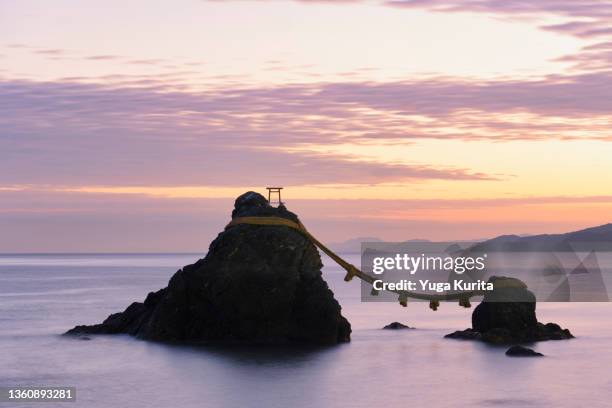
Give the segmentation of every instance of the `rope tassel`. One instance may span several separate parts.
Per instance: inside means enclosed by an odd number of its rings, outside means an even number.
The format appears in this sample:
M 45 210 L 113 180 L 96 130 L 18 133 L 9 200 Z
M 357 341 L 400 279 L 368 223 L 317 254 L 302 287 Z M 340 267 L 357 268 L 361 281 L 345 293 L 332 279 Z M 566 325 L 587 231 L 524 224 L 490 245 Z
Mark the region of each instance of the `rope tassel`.
M 461 297 L 459 301 L 459 305 L 465 308 L 469 308 L 471 307 L 470 298 L 468 297 Z
M 356 274 L 356 268 L 352 265 L 350 265 L 350 266 L 346 268 L 347 272 L 344 278 L 344 281 L 348 282 L 351 281 Z

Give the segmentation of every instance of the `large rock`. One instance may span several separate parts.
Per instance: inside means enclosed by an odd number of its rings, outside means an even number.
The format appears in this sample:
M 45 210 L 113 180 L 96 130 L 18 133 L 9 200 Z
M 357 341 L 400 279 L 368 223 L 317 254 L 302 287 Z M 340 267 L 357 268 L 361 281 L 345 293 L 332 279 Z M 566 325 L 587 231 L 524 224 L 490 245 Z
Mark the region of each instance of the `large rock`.
M 444 337 L 471 340 L 481 340 L 485 342 L 496 344 L 504 344 L 550 340 L 570 339 L 574 336 L 566 329 L 562 329 L 559 325 L 552 323 L 543 324 L 537 321 L 536 314 L 536 300 L 534 295 L 520 279 L 504 277 L 493 277 L 488 280 L 494 285 L 494 290 L 485 294 L 482 301 L 475 309 L 472 315 L 472 328 L 452 333 Z
M 133 303 L 123 312 L 111 315 L 102 324 L 75 327 L 67 334 L 126 333 L 145 339 L 178 342 L 214 342 L 260 344 L 297 343 L 333 344 L 350 341 L 351 326 L 341 314 L 341 308 L 321 275 L 322 264 L 318 251 L 308 239 L 299 232 L 284 226 L 258 226 L 241 224 L 224 229 L 211 244 L 206 257 L 176 272 L 166 288 L 149 294 L 143 303 Z M 258 193 L 247 192 L 236 199 L 232 218 L 247 216 L 276 216 L 298 221 L 298 217 L 283 206 L 277 208 L 270 206 L 265 198 Z

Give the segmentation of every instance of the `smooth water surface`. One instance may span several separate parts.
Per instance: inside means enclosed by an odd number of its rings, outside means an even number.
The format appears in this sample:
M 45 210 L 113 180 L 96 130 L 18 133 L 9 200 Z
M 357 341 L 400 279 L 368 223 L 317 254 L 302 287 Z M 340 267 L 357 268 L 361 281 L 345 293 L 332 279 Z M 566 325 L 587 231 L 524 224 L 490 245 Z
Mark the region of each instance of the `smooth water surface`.
M 335 293 L 353 327 L 352 343 L 324 349 L 234 348 L 174 346 L 140 341 L 127 336 L 93 336 L 87 341 L 59 335 L 77 324 L 97 323 L 135 301 L 142 301 L 148 292 L 164 287 L 177 268 L 196 261 L 200 254 L 107 255 L 0 255 L 0 386 L 77 386 L 77 403 L 19 403 L 18 407 L 240 407 L 446 407 L 464 406 L 487 407 L 612 407 L 612 303 L 551 303 L 538 305 L 538 316 L 541 321 L 553 321 L 569 328 L 577 336 L 575 340 L 539 343 L 531 346 L 547 356 L 539 359 L 511 358 L 504 356 L 505 349 L 472 342 L 444 339 L 443 334 L 470 326 L 470 311 L 445 302 L 437 312 L 430 311 L 426 303 L 412 303 L 405 309 L 396 304 L 361 303 L 359 282 L 343 282 L 343 272 L 326 259 L 325 278 Z M 404 322 L 417 330 L 389 331 L 379 329 L 392 321 Z

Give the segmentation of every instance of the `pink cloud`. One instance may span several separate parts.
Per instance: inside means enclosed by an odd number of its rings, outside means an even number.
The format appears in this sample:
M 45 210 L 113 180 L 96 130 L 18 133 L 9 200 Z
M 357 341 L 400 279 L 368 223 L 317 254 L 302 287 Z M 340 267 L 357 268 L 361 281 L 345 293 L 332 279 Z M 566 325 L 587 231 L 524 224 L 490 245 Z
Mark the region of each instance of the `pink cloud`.
M 115 55 L 91 55 L 93 56 L 88 56 L 84 58 L 88 60 L 99 61 L 121 60 L 123 57 Z
M 265 184 L 273 181 L 283 184 L 352 183 L 363 184 L 387 181 L 439 179 L 462 180 L 491 180 L 497 177 L 468 169 L 387 163 L 358 160 L 352 157 L 285 150 L 300 143 L 330 140 L 328 134 L 339 130 L 319 129 L 317 123 L 303 126 L 272 124 L 280 116 L 290 117 L 310 110 L 297 105 L 315 103 L 302 94 L 302 102 L 297 97 L 301 90 L 229 90 L 225 93 L 195 94 L 183 92 L 158 92 L 154 89 L 112 88 L 93 84 L 58 83 L 4 82 L 0 87 L 6 97 L 2 103 L 3 112 L 0 122 L 7 136 L 0 141 L 0 147 L 6 156 L 0 164 L 0 183 L 70 184 L 173 185 L 242 185 Z M 255 113 L 267 116 L 270 126 L 255 130 L 242 115 Z M 319 111 L 336 116 L 345 114 L 333 101 L 327 101 L 327 107 L 319 106 Z
M 308 151 L 308 145 L 379 142 L 406 144 L 425 138 L 476 140 L 530 140 L 574 138 L 612 140 L 609 124 L 612 120 L 611 72 L 598 72 L 567 76 L 554 76 L 532 81 L 508 80 L 473 82 L 448 78 L 382 83 L 359 82 L 304 84 L 254 88 L 229 87 L 203 92 L 169 90 L 161 80 L 152 81 L 147 77 L 130 77 L 128 82 L 140 85 L 128 87 L 70 82 L 35 82 L 7 80 L 0 82 L 1 102 L 0 124 L 6 137 L 0 139 L 0 148 L 5 156 L 0 164 L 0 183 L 135 184 L 187 184 L 242 185 L 265 184 L 274 180 L 287 184 L 336 183 L 370 183 L 425 179 L 486 180 L 500 177 L 475 170 L 365 161 L 348 156 L 330 155 Z M 517 113 L 533 115 L 521 121 L 504 121 L 504 115 Z M 565 122 L 551 123 L 537 119 L 562 116 Z M 431 119 L 425 122 L 414 119 L 414 115 Z M 597 117 L 600 123 L 587 123 L 591 117 Z
M 51 56 L 57 56 L 64 55 L 68 53 L 66 50 L 60 49 L 39 49 L 33 51 L 34 53 L 39 54 Z

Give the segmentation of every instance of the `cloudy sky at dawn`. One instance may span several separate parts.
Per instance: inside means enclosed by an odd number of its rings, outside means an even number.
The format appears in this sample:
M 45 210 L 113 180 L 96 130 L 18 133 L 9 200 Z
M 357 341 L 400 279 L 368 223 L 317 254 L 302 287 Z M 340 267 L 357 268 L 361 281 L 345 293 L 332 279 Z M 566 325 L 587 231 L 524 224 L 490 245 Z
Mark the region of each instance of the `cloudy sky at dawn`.
M 264 193 L 266 185 L 282 185 L 288 208 L 297 212 L 311 232 L 328 243 L 366 235 L 391 240 L 422 238 L 445 240 L 485 238 L 508 233 L 562 232 L 612 222 L 612 1 L 544 0 L 534 2 L 493 0 L 297 1 L 268 0 L 162 1 L 20 1 L 0 3 L 0 252 L 203 251 L 229 219 L 234 197 L 250 189 Z

